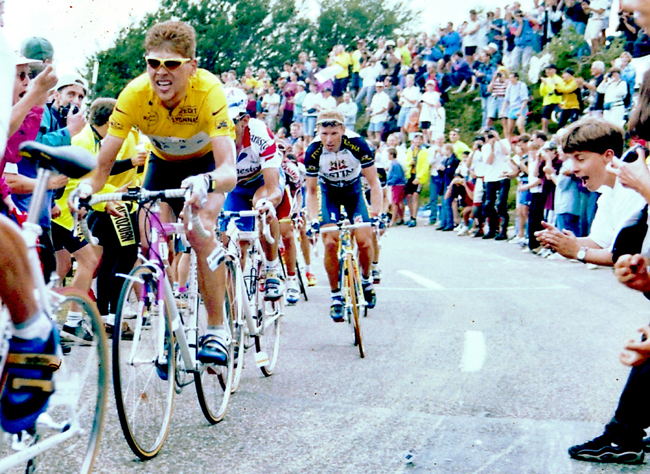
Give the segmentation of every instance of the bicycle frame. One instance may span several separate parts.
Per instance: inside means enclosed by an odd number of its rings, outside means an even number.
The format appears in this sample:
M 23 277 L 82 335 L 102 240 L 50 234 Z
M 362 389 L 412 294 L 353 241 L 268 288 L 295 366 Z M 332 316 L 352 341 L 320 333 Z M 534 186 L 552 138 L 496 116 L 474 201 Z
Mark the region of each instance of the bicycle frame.
M 54 375 L 56 390 L 49 399 L 49 407 L 64 406 L 70 418 L 63 424 L 54 423 L 51 417 L 45 412 L 38 417 L 36 425 L 37 430 L 45 428 L 59 433 L 29 447 L 25 447 L 22 437 L 30 434 L 23 432 L 20 437 L 14 434 L 12 446 L 17 452 L 0 460 L 0 473 L 28 461 L 83 431 L 75 409 L 76 401 L 73 397 L 79 397 L 79 392 L 71 381 L 65 382 L 56 376 L 65 372 L 65 358 L 63 358 L 59 369 Z M 37 302 L 41 310 L 51 317 L 54 313 L 54 309 L 66 298 L 52 290 L 55 280 L 46 285 L 41 269 L 41 265 L 37 249 L 37 239 L 43 233 L 38 221 L 46 193 L 48 180 L 51 174 L 50 170 L 39 168 L 37 174 L 35 188 L 30 203 L 27 220 L 22 226 L 21 234 L 27 244 L 30 267 L 37 294 Z M 0 360 L 0 374 L 3 374 L 9 348 L 10 330 L 10 317 L 5 308 L 0 316 L 0 329 L 2 333 Z

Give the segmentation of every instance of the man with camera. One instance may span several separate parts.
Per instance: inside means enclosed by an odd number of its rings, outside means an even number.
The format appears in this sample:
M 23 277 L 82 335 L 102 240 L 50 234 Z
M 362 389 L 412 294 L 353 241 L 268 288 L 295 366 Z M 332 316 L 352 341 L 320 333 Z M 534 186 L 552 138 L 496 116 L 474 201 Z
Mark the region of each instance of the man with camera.
M 67 146 L 71 144 L 71 137 L 79 133 L 87 123 L 81 108 L 88 91 L 85 80 L 77 74 L 69 74 L 61 77 L 56 85 L 54 95 L 54 101 L 46 105 L 41 122 L 39 133 L 36 140 L 50 146 Z
M 489 232 L 482 237 L 486 239 L 507 240 L 507 232 L 509 217 L 507 210 L 507 201 L 510 184 L 510 180 L 507 176 L 510 170 L 509 163 L 509 156 L 511 149 L 509 139 L 501 139 L 497 131 L 493 129 L 489 129 L 486 134 L 485 144 L 482 148 L 482 154 L 485 159 L 484 172 L 485 193 L 484 202 L 485 215 L 489 221 Z

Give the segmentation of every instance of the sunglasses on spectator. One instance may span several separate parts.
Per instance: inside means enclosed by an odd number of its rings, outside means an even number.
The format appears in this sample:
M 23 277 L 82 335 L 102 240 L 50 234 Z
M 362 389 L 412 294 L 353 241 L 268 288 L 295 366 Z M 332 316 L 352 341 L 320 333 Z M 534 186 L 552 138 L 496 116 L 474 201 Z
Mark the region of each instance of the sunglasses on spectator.
M 25 72 L 26 71 L 21 71 L 21 72 L 16 74 L 16 76 L 21 82 L 25 81 L 26 78 L 29 77 L 29 73 Z
M 170 71 L 174 70 L 178 68 L 182 65 L 192 60 L 188 58 L 178 58 L 162 59 L 151 56 L 145 56 L 146 61 L 149 67 L 156 69 L 160 68 L 162 66 L 166 69 Z

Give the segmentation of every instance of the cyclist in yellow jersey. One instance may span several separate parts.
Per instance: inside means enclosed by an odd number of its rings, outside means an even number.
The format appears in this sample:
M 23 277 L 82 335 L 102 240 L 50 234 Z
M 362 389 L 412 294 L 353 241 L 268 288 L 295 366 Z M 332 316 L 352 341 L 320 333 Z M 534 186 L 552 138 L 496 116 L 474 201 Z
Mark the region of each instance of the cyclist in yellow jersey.
M 201 338 L 198 359 L 204 362 L 225 365 L 227 361 L 227 334 L 223 325 L 224 268 L 215 264 L 218 247 L 212 230 L 225 198 L 225 193 L 233 189 L 237 179 L 234 156 L 233 125 L 228 117 L 226 101 L 221 82 L 210 72 L 197 68 L 196 49 L 196 33 L 190 25 L 175 21 L 167 21 L 154 25 L 148 32 L 145 39 L 147 72 L 130 83 L 120 94 L 98 157 L 98 167 L 95 175 L 81 184 L 75 194 L 84 197 L 100 190 L 106 181 L 121 146 L 134 126 L 150 138 L 152 149 L 144 185 L 145 189 L 156 190 L 191 186 L 193 193 L 187 204 L 199 215 L 210 237 L 201 238 L 194 229 L 187 229 L 189 241 L 197 254 L 199 287 L 208 313 L 208 328 L 205 336 Z M 161 205 L 162 218 L 168 221 L 172 220 L 172 210 L 178 215 L 183 208 L 173 201 Z

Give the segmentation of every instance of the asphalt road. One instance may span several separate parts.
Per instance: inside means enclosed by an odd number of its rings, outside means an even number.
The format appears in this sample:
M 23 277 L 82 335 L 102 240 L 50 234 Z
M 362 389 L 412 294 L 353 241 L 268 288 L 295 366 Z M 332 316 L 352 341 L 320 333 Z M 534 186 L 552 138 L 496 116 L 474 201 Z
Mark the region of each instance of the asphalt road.
M 118 473 L 404 473 L 633 473 L 650 471 L 647 467 L 593 464 L 570 460 L 565 449 L 597 436 L 612 415 L 629 371 L 617 361 L 623 343 L 649 320 L 650 301 L 617 283 L 610 269 L 589 270 L 580 263 L 546 260 L 520 251 L 518 246 L 439 232 L 422 224 L 415 228 L 391 228 L 382 241 L 382 283 L 377 287 L 378 305 L 362 322 L 366 359 L 360 359 L 347 324 L 333 324 L 328 315 L 329 295 L 322 263 L 313 265 L 320 283 L 309 291 L 310 301 L 287 309 L 283 324 L 280 359 L 274 376 L 264 379 L 249 352 L 240 389 L 232 398 L 226 419 L 214 427 L 206 423 L 200 411 L 192 385 L 176 398 L 172 428 L 163 451 L 153 460 L 138 462 L 123 439 L 111 395 L 106 427 L 95 472 Z

